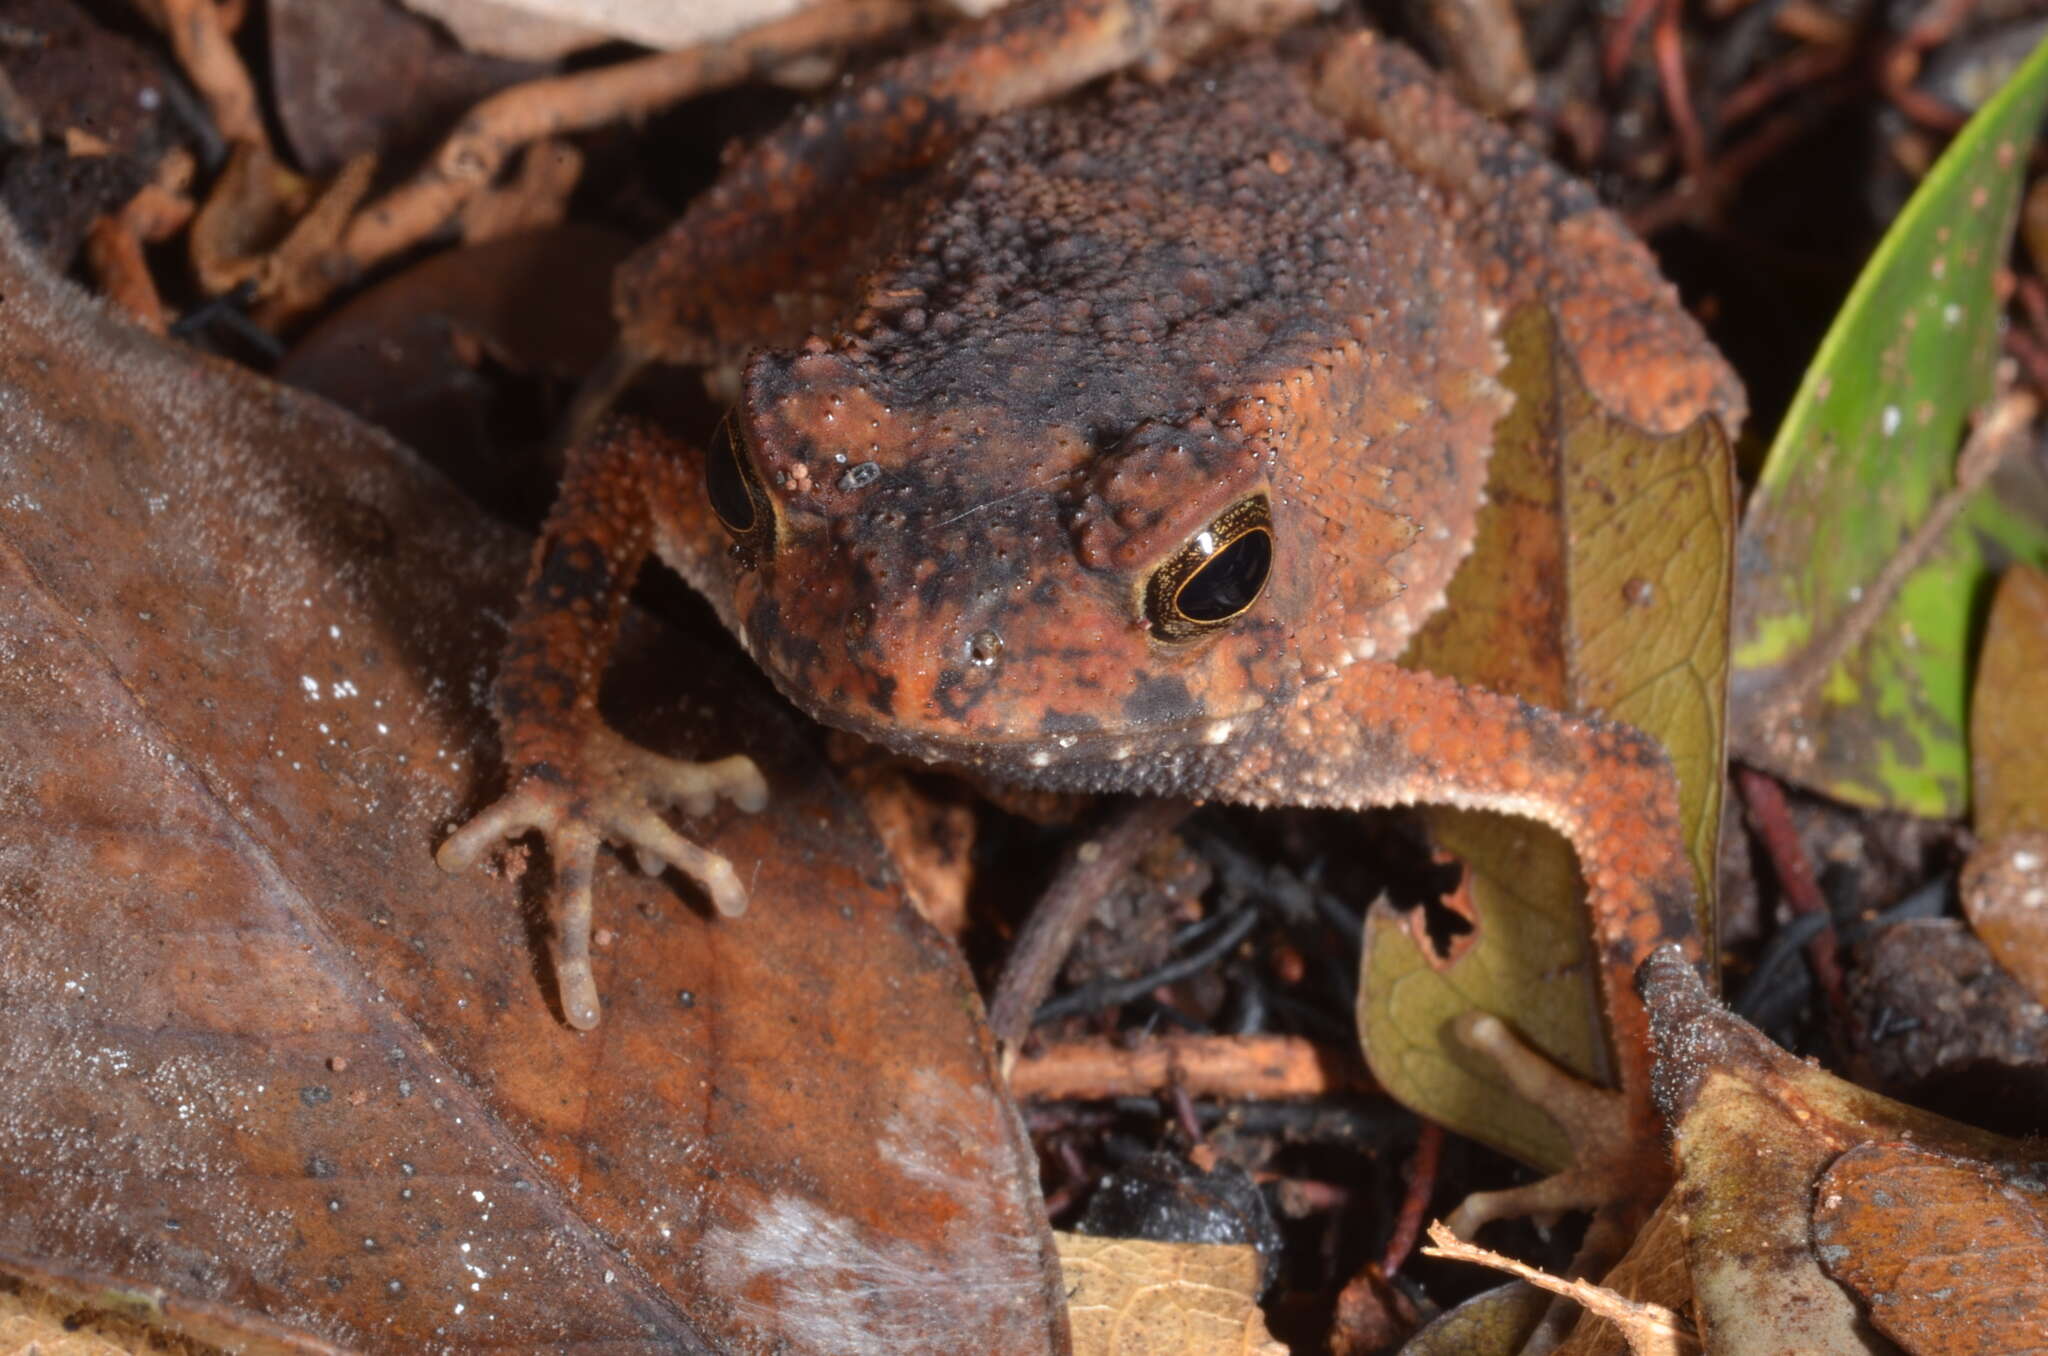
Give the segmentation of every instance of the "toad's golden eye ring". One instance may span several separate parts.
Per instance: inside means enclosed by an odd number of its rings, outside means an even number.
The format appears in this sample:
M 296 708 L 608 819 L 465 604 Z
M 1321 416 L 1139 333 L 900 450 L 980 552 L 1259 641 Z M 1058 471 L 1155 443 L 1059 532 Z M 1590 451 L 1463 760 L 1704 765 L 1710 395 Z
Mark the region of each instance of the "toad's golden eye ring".
M 775 540 L 775 508 L 748 456 L 734 414 L 728 413 L 719 423 L 706 449 L 705 480 L 707 497 L 715 515 L 733 538 L 734 555 L 744 567 L 752 568 L 771 553 Z
M 1145 586 L 1144 607 L 1153 635 L 1170 642 L 1188 641 L 1224 626 L 1246 613 L 1259 599 L 1270 576 L 1274 552 L 1269 503 L 1263 494 L 1240 501 L 1226 509 L 1151 573 Z

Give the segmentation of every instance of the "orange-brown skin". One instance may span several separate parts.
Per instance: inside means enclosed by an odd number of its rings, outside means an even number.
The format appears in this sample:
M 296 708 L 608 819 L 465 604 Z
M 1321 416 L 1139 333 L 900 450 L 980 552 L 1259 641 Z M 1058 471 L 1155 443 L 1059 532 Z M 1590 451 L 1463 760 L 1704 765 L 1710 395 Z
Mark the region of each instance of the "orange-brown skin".
M 1123 77 L 1062 103 L 982 119 L 960 90 L 1003 87 L 1004 55 L 1051 50 L 1111 65 L 1157 26 L 1145 4 L 1067 0 L 1028 6 L 870 79 L 744 158 L 655 252 L 624 293 L 629 332 L 659 333 L 651 314 L 692 317 L 696 359 L 739 356 L 749 315 L 769 342 L 745 360 L 739 404 L 706 461 L 635 429 L 579 453 L 536 560 L 537 589 L 515 627 L 500 694 L 519 807 L 489 811 L 443 849 L 455 865 L 530 823 L 573 851 L 566 925 L 588 929 L 588 859 L 604 834 L 730 888 L 617 808 L 617 757 L 578 771 L 574 741 L 606 739 L 590 702 L 623 592 L 648 545 L 697 587 L 789 696 L 812 714 L 903 753 L 1031 785 L 1294 805 L 1456 804 L 1527 814 L 1565 832 L 1584 863 L 1613 1031 L 1647 1173 L 1659 1163 L 1634 967 L 1660 941 L 1698 942 L 1673 776 L 1661 748 L 1630 728 L 1560 715 L 1392 664 L 1471 546 L 1493 426 L 1508 408 L 1495 329 L 1514 304 L 1549 304 L 1596 393 L 1629 418 L 1670 430 L 1707 411 L 1740 420 L 1741 390 L 1636 243 L 1584 188 L 1451 99 L 1411 55 L 1368 34 L 1303 33 L 1153 86 Z M 703 270 L 728 247 L 689 243 L 693 222 L 716 240 L 819 238 L 776 225 L 817 186 L 745 200 L 814 144 L 844 155 L 865 105 L 889 166 L 917 168 L 901 199 L 846 224 L 867 259 L 818 265 L 807 277 L 864 279 L 824 322 L 819 300 L 763 306 L 745 270 Z M 1244 614 L 1199 634 L 1161 637 L 1152 572 L 1256 498 L 1270 516 L 1271 562 L 1263 590 Z M 572 1022 L 596 1021 L 587 962 L 563 987 Z M 720 484 L 734 533 L 707 507 L 706 467 L 735 456 Z M 1042 94 L 1062 82 L 1019 73 L 1006 86 Z M 906 94 L 907 71 L 944 97 Z M 875 182 L 839 163 L 832 181 Z M 787 343 L 792 313 L 811 337 Z

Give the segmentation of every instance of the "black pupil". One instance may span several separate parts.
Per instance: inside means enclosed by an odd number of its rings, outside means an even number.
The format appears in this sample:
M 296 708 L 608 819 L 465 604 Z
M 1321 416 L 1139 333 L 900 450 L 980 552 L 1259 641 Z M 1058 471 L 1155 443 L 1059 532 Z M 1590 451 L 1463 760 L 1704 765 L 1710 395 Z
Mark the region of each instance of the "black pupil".
M 721 421 L 709 445 L 706 473 L 707 494 L 715 513 L 731 531 L 742 535 L 754 527 L 756 508 L 738 459 L 741 454 L 730 420 Z
M 1233 539 L 1183 583 L 1174 603 L 1183 615 L 1194 622 L 1216 622 L 1225 620 L 1244 610 L 1256 599 L 1266 579 L 1272 559 L 1272 538 L 1266 530 L 1251 530 Z

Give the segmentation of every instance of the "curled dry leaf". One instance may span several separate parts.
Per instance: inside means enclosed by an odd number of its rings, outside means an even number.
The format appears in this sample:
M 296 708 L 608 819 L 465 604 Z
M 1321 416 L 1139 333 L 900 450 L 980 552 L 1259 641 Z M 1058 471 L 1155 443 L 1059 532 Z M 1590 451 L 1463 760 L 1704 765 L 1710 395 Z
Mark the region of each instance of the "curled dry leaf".
M 750 876 L 755 905 L 744 919 L 710 919 L 677 884 L 606 866 L 605 1028 L 587 1037 L 563 1027 L 542 984 L 516 851 L 511 880 L 443 876 L 430 857 L 447 824 L 489 792 L 487 672 L 528 543 L 453 503 L 445 484 L 392 443 L 323 403 L 180 351 L 116 322 L 35 266 L 0 226 L 0 1005 L 0 1254 L 291 1325 L 355 1350 L 1052 1351 L 1062 1339 L 1057 1271 L 1028 1146 L 994 1083 L 993 1056 L 964 967 L 898 897 L 860 818 L 766 686 L 725 641 L 634 624 L 615 686 L 652 719 L 633 733 L 656 748 L 749 753 L 775 790 L 768 813 L 710 818 L 696 827 Z
M 2048 1349 L 2048 1306 L 2043 1303 L 2043 1278 L 2048 1276 L 2048 1183 L 2038 1162 L 2023 1171 L 1957 1158 L 1910 1143 L 1863 1143 L 1840 1156 L 1819 1181 L 1813 1213 L 1814 1247 L 1829 1273 L 1863 1300 L 1874 1326 L 1917 1356 L 1976 1356 Z
M 1261 1265 L 1257 1252 L 1249 1245 L 1152 1242 L 1063 1233 L 1055 1235 L 1066 1288 L 1075 1356 L 1286 1356 L 1287 1348 L 1270 1337 L 1257 1302 Z
M 1995 1170 L 2026 1167 L 2037 1156 L 2025 1145 L 1903 1105 L 1834 1077 L 1787 1053 L 1712 1001 L 1693 968 L 1667 948 L 1645 963 L 1642 981 L 1659 1049 L 1659 1097 L 1673 1127 L 1681 1173 L 1676 1196 L 1686 1209 L 1686 1247 L 1702 1337 L 1711 1351 L 1870 1353 L 1857 1300 L 1824 1270 L 1811 1233 L 1816 1184 L 1840 1155 L 1859 1144 L 1910 1138 L 1928 1150 Z
M 316 392 L 419 450 L 480 503 L 515 519 L 537 520 L 546 510 L 557 479 L 560 465 L 547 463 L 546 434 L 577 387 L 610 349 L 615 331 L 608 305 L 611 273 L 631 244 L 617 234 L 591 226 L 565 226 L 437 253 L 353 297 L 304 334 L 276 370 L 280 381 Z M 497 373 L 515 374 L 517 382 L 493 381 Z

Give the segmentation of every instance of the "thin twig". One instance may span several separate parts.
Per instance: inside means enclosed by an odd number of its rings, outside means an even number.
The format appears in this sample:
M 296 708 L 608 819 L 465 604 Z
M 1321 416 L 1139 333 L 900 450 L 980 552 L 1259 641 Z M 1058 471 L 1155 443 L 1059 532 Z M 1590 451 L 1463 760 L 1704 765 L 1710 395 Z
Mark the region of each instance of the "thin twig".
M 989 1024 L 999 1045 L 1014 1052 L 1028 1033 L 1038 1010 L 1094 906 L 1160 836 L 1170 831 L 1193 809 L 1186 801 L 1142 799 L 1126 803 L 1102 829 L 1073 844 L 1013 945 L 989 1007 Z
M 356 274 L 419 243 L 451 220 L 464 202 L 490 185 L 512 154 L 533 141 L 647 116 L 680 100 L 730 86 L 820 48 L 870 41 L 903 27 L 916 12 L 908 0 L 845 0 L 834 4 L 810 7 L 776 23 L 724 39 L 570 75 L 532 81 L 494 94 L 473 108 L 416 177 L 364 209 L 351 223 L 340 244 L 345 273 Z
M 1193 1096 L 1238 1100 L 1316 1097 L 1336 1091 L 1365 1091 L 1373 1085 L 1358 1059 L 1297 1036 L 1273 1035 L 1232 1037 L 1179 1035 L 1155 1038 L 1128 1049 L 1107 1038 L 1054 1043 L 1038 1053 L 1020 1057 L 1009 1075 L 1014 1096 L 1088 1100 L 1151 1095 L 1176 1084 Z

